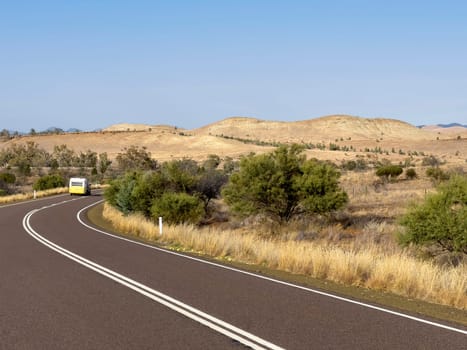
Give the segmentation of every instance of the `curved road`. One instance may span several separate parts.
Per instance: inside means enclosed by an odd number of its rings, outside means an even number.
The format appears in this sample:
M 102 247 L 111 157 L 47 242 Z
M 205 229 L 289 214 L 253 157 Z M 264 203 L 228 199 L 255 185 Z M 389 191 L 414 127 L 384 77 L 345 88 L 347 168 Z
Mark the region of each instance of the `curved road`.
M 457 325 L 441 324 L 437 321 L 424 320 L 280 282 L 136 243 L 109 235 L 89 227 L 81 210 L 101 200 L 100 196 L 74 197 L 65 195 L 8 206 L 0 207 L 0 349 L 240 349 L 244 348 L 275 349 L 467 349 L 467 328 Z

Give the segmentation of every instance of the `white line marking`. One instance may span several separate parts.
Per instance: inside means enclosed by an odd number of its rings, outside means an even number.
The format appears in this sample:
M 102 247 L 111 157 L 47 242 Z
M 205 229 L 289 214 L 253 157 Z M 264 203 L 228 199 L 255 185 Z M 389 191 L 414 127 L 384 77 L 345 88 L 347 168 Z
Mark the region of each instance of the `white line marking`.
M 453 327 L 420 318 L 380 307 L 339 296 L 313 289 L 283 281 L 241 270 L 231 267 L 208 261 L 182 254 L 143 243 L 119 236 L 97 229 L 85 223 L 80 217 L 82 213 L 89 208 L 102 202 L 105 200 L 102 200 L 82 208 L 77 214 L 77 218 L 80 223 L 88 228 L 105 235 L 128 242 L 139 245 L 162 252 L 213 266 L 224 269 L 237 272 L 272 282 L 299 289 L 343 301 L 397 316 L 413 320 L 414 321 L 449 330 L 467 335 L 467 331 Z
M 72 252 L 48 240 L 36 232 L 32 227 L 30 223 L 30 217 L 39 211 L 54 206 L 50 205 L 39 209 L 35 209 L 26 214 L 23 220 L 23 226 L 27 233 L 42 244 L 64 256 L 98 273 L 147 297 L 173 310 L 178 312 L 191 319 L 247 346 L 259 350 L 268 349 L 279 350 L 284 349 L 276 345 L 234 326 L 212 316 L 173 298 L 116 272 Z

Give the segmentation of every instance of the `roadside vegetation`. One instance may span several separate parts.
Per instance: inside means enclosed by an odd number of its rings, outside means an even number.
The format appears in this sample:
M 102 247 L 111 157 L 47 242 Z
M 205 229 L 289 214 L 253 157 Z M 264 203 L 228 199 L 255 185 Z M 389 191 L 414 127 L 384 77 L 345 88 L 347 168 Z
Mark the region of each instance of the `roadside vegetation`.
M 65 192 L 64 182 L 71 176 L 87 176 L 95 183 L 108 183 L 105 195 L 107 201 L 103 215 L 122 232 L 181 250 L 209 255 L 226 261 L 233 260 L 351 285 L 387 292 L 467 310 L 467 184 L 467 178 L 462 169 L 450 169 L 434 156 L 425 156 L 422 166 L 415 166 L 409 157 L 404 163 L 392 164 L 384 159 L 358 157 L 335 164 L 304 157 L 304 145 L 279 145 L 272 153 L 247 155 L 238 160 L 211 155 L 201 163 L 187 158 L 160 163 L 145 149 L 132 146 L 124 149 L 113 161 L 108 156 L 91 151 L 76 153 L 65 145 L 56 146 L 51 154 L 32 143 L 0 151 L 0 204 L 31 198 L 35 188 L 37 197 L 47 194 Z M 164 221 L 164 231 L 161 237 L 157 223 L 160 216 Z
M 68 193 L 68 187 L 62 187 L 40 191 L 23 193 L 5 196 L 0 196 L 0 205 L 14 203 L 22 201 L 29 200 L 35 198 L 40 198 L 59 194 Z
M 446 172 L 448 180 L 438 190 L 429 170 L 421 180 L 413 168 L 407 168 L 405 178 L 401 179 L 403 167 L 382 162 L 378 167 L 369 170 L 345 171 L 344 176 L 335 165 L 303 157 L 301 146 L 280 146 L 270 154 L 244 156 L 227 174 L 217 161 L 212 163 L 211 171 L 215 171 L 223 181 L 217 182 L 209 200 L 209 209 L 203 212 L 199 204 L 205 195 L 198 184 L 207 168 L 187 160 L 163 163 L 155 170 L 129 173 L 111 183 L 106 192 L 108 203 L 105 207 L 104 216 L 123 232 L 186 251 L 204 254 L 218 258 L 263 266 L 341 283 L 393 293 L 407 297 L 467 309 L 467 267 L 464 250 L 467 246 L 466 215 L 466 176 L 459 171 Z M 422 208 L 439 191 L 444 197 L 436 203 L 445 203 L 444 211 L 439 216 L 439 206 L 429 206 L 428 212 L 439 224 L 430 236 L 422 238 L 414 228 L 424 224 L 427 217 L 406 209 L 406 204 L 413 201 L 412 208 Z M 157 217 L 167 217 L 163 235 L 159 235 Z M 162 207 L 170 208 L 164 213 Z M 451 236 L 455 243 L 446 238 Z
M 385 245 L 372 242 L 363 244 L 357 240 L 343 244 L 336 244 L 331 241 L 321 240 L 302 240 L 297 232 L 284 234 L 281 238 L 264 236 L 252 230 L 221 229 L 191 225 L 165 225 L 161 236 L 158 226 L 152 221 L 139 214 L 133 214 L 126 216 L 106 203 L 103 215 L 120 231 L 146 240 L 171 246 L 174 249 L 207 255 L 226 261 L 235 261 L 262 266 L 340 283 L 393 293 L 404 296 L 463 309 L 467 309 L 467 266 L 439 266 L 431 260 L 420 260 L 406 251 L 392 247 L 388 250 Z

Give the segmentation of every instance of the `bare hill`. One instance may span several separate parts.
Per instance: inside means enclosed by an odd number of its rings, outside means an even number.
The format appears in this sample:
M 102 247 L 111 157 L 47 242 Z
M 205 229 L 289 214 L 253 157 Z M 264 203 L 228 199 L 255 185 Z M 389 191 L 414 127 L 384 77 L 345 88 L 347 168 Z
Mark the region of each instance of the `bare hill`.
M 54 135 L 44 135 L 24 136 L 0 143 L 0 149 L 9 147 L 15 144 L 24 144 L 28 142 L 34 142 L 47 151 L 52 152 L 55 146 L 66 144 L 68 148 L 78 152 L 84 152 L 91 150 L 98 153 L 107 152 L 111 159 L 126 148 L 132 146 L 145 147 L 156 158 L 162 161 L 179 158 L 205 159 L 211 154 L 216 154 L 223 157 L 227 156 L 236 157 L 251 152 L 263 152 L 270 148 L 246 144 L 238 141 L 206 135 L 195 136 L 172 127 L 151 127 L 143 131 L 107 131 L 83 133 L 70 133 Z
M 245 117 L 236 117 L 228 118 L 193 131 L 196 134 L 222 135 L 245 139 L 255 139 L 265 141 L 292 142 L 303 143 L 332 142 L 338 139 L 364 140 L 389 139 L 399 140 L 403 139 L 420 140 L 426 140 L 433 139 L 433 132 L 422 130 L 412 125 L 398 120 L 378 118 L 373 119 L 342 115 L 335 115 L 308 120 L 292 122 L 284 122 L 268 121 Z
M 386 158 L 399 163 L 412 155 L 434 154 L 449 163 L 453 163 L 466 167 L 467 155 L 467 129 L 441 133 L 438 129 L 419 128 L 398 120 L 378 118 L 374 119 L 340 115 L 336 115 L 314 119 L 292 122 L 268 121 L 245 117 L 231 117 L 195 130 L 186 130 L 164 125 L 122 124 L 111 126 L 99 132 L 25 136 L 15 138 L 6 142 L 0 142 L 0 149 L 19 143 L 34 142 L 49 152 L 53 151 L 54 146 L 65 144 L 77 152 L 91 150 L 99 153 L 107 152 L 112 159 L 126 147 L 133 146 L 146 147 L 156 159 L 161 161 L 186 157 L 199 160 L 204 159 L 211 154 L 216 154 L 222 157 L 229 156 L 235 158 L 251 152 L 259 153 L 271 151 L 271 142 L 292 143 L 302 143 L 309 146 L 319 144 L 326 145 L 326 151 L 315 148 L 307 150 L 308 156 L 339 162 L 345 159 L 352 159 L 363 156 Z M 336 144 L 341 150 L 329 151 L 330 144 Z M 380 154 L 374 155 L 373 149 L 381 150 Z

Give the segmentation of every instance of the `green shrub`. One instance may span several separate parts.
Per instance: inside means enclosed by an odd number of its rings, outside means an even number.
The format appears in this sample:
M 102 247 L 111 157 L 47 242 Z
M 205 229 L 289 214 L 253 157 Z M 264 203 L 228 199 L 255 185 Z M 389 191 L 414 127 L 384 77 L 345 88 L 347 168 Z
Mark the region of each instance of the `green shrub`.
M 410 168 L 408 169 L 407 169 L 405 173 L 407 178 L 411 180 L 417 178 L 418 176 L 415 170 L 416 169 Z
M 194 224 L 198 223 L 205 214 L 204 207 L 202 200 L 195 196 L 190 195 L 186 193 L 172 193 L 168 192 L 163 194 L 160 198 L 155 198 L 151 210 L 151 214 L 154 220 L 158 220 L 159 217 L 163 217 L 164 221 L 170 224 L 174 224 L 189 223 Z
M 439 186 L 437 193 L 428 196 L 422 205 L 412 205 L 400 221 L 401 225 L 405 227 L 405 232 L 399 236 L 400 242 L 405 245 L 412 243 L 419 245 L 435 245 L 446 251 L 453 252 L 462 252 L 467 254 L 467 176 L 455 175 L 447 182 Z
M 204 207 L 202 213 L 204 214 L 208 207 L 210 200 L 219 196 L 221 188 L 227 180 L 227 176 L 220 170 L 214 169 L 214 163 L 209 163 L 211 166 L 207 168 L 199 166 L 194 160 L 187 159 L 165 162 L 155 170 L 139 171 L 129 172 L 115 180 L 111 182 L 109 187 L 105 191 L 105 197 L 110 204 L 126 214 L 133 212 L 138 212 L 149 218 L 153 215 L 153 205 L 155 200 L 159 201 L 166 193 L 171 195 L 183 193 L 190 197 L 194 197 L 197 201 L 201 200 Z M 174 199 L 176 202 L 172 205 L 181 206 L 180 211 L 184 211 L 181 200 L 178 196 L 173 197 L 168 196 L 165 200 Z M 197 216 L 190 213 L 190 219 Z M 176 222 L 176 220 L 169 217 L 169 221 Z M 159 211 L 164 208 L 155 206 Z M 166 207 L 170 207 L 167 203 L 163 203 Z M 166 213 L 164 216 L 171 215 Z
M 64 187 L 66 183 L 65 179 L 60 175 L 56 174 L 51 174 L 53 175 L 47 175 L 43 176 L 36 181 L 33 186 L 34 191 L 35 190 L 45 190 L 55 188 Z
M 132 211 L 133 211 L 134 205 L 133 194 L 133 190 L 135 187 L 140 176 L 140 174 L 135 172 L 129 172 L 124 176 L 117 179 L 111 182 L 109 187 L 105 190 L 104 194 L 106 199 L 109 203 L 117 208 L 126 215 Z
M 341 166 L 344 170 L 352 171 L 356 169 L 357 167 L 357 162 L 353 160 L 348 160 L 350 161 L 344 161 Z
M 7 184 L 14 184 L 16 181 L 16 177 L 13 173 L 9 173 L 5 172 L 7 173 L 0 173 L 0 181 L 2 181 Z
M 262 214 L 277 222 L 285 222 L 302 213 L 326 213 L 341 208 L 347 201 L 347 194 L 339 189 L 338 180 L 340 174 L 332 165 L 314 160 L 307 160 L 302 154 L 303 148 L 297 145 L 281 146 L 273 153 L 258 155 L 252 155 L 242 158 L 239 171 L 231 175 L 228 183 L 222 191 L 222 196 L 233 211 L 243 216 Z
M 383 178 L 387 181 L 390 180 L 395 179 L 400 175 L 402 174 L 403 170 L 401 166 L 397 165 L 385 165 L 377 169 L 376 174 L 378 177 Z

